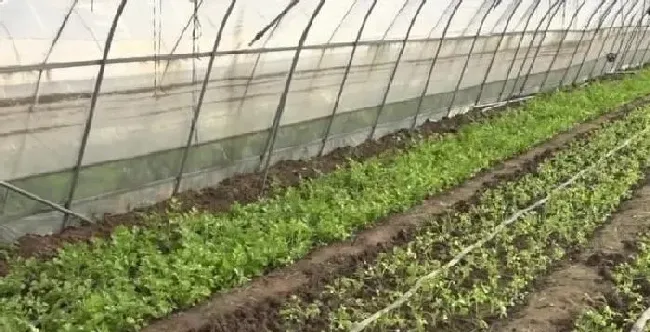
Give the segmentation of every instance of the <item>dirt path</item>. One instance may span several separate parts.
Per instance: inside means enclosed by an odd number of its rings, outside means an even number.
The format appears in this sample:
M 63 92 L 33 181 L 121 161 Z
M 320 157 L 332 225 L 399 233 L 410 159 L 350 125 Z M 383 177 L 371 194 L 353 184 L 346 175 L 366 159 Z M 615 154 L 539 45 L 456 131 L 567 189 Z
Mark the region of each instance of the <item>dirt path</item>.
M 633 198 L 623 203 L 619 211 L 613 215 L 609 223 L 600 230 L 587 248 L 582 252 L 550 274 L 543 282 L 543 286 L 530 296 L 528 303 L 519 309 L 510 320 L 497 322 L 492 326 L 491 331 L 500 332 L 561 332 L 570 331 L 574 320 L 581 311 L 591 305 L 604 302 L 604 296 L 609 290 L 611 286 L 601 275 L 607 272 L 608 268 L 621 262 L 634 251 L 633 243 L 639 232 L 650 230 L 650 176 L 641 188 L 637 189 Z
M 522 171 L 528 171 L 540 161 L 568 142 L 623 114 L 616 111 L 598 119 L 578 126 L 567 132 L 558 135 L 549 141 L 532 149 L 525 153 L 481 174 L 453 189 L 430 198 L 420 205 L 404 213 L 393 215 L 375 226 L 361 233 L 353 240 L 332 245 L 315 250 L 312 254 L 289 267 L 277 270 L 266 276 L 255 280 L 247 288 L 233 290 L 227 293 L 215 295 L 212 299 L 191 309 L 177 313 L 153 323 L 143 330 L 149 332 L 184 331 L 259 331 L 266 321 L 273 321 L 279 305 L 287 296 L 345 271 L 355 266 L 357 262 L 373 259 L 377 253 L 393 246 L 405 243 L 412 238 L 411 231 L 426 217 L 442 213 L 452 206 L 471 200 L 477 191 L 499 180 L 512 177 Z M 623 108 L 627 111 L 641 105 L 641 100 Z

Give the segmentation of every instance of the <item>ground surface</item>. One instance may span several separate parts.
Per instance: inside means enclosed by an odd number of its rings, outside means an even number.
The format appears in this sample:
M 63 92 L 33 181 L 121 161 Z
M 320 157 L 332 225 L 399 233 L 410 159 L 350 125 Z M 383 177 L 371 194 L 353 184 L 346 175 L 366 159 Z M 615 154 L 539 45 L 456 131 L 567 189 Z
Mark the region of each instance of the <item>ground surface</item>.
M 611 217 L 610 222 L 598 232 L 589 246 L 566 261 L 547 277 L 543 279 L 537 290 L 530 296 L 526 305 L 519 308 L 510 320 L 496 322 L 491 328 L 492 332 L 560 332 L 571 331 L 574 319 L 586 308 L 603 303 L 611 288 L 607 275 L 610 268 L 624 261 L 634 250 L 634 243 L 640 233 L 650 229 L 650 178 L 638 189 L 632 199 L 622 204 L 619 211 Z
M 598 127 L 602 124 L 620 116 L 621 112 L 616 112 L 577 126 L 567 132 L 563 133 L 517 157 L 511 159 L 442 194 L 430 198 L 420 205 L 404 213 L 392 215 L 379 223 L 374 227 L 361 233 L 353 240 L 321 248 L 292 266 L 276 271 L 251 283 L 248 287 L 217 295 L 209 301 L 189 310 L 174 314 L 167 318 L 153 323 L 144 330 L 149 332 L 158 331 L 265 331 L 276 318 L 280 306 L 288 294 L 308 294 L 319 287 L 323 282 L 339 274 L 343 274 L 362 262 L 372 260 L 379 252 L 391 247 L 405 243 L 412 238 L 412 230 L 425 218 L 471 203 L 476 192 L 482 188 L 492 186 L 495 182 L 515 177 L 519 174 L 534 169 L 537 164 L 570 141 Z

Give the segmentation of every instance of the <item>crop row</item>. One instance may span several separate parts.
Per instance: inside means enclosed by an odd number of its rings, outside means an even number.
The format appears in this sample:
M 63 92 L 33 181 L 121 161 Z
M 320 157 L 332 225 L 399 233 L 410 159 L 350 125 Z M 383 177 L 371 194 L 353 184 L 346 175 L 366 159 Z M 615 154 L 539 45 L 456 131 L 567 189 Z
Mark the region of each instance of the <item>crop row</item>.
M 646 235 L 637 243 L 638 253 L 632 261 L 615 267 L 611 275 L 614 286 L 614 292 L 608 296 L 608 304 L 586 310 L 580 315 L 574 324 L 574 332 L 619 332 L 630 331 L 631 326 L 637 321 L 643 312 L 650 308 L 650 236 Z M 650 330 L 650 325 L 647 325 L 645 331 Z
M 565 257 L 569 251 L 584 244 L 595 230 L 629 193 L 650 163 L 650 107 L 635 111 L 626 118 L 607 125 L 587 138 L 574 142 L 551 158 L 538 165 L 536 171 L 497 185 L 480 193 L 476 202 L 463 210 L 432 218 L 424 224 L 413 241 L 382 254 L 374 261 L 357 268 L 354 272 L 337 278 L 313 291 L 292 297 L 279 312 L 279 322 L 273 322 L 274 329 L 285 331 L 358 331 L 363 326 L 368 331 L 474 331 L 489 328 L 489 321 L 505 316 L 508 310 L 522 301 L 530 289 L 531 282 L 546 272 L 553 263 Z M 450 268 L 443 267 L 471 245 L 493 233 L 496 227 L 519 211 L 547 197 L 547 201 L 536 205 L 482 246 L 470 252 Z M 608 158 L 602 158 L 612 150 L 616 153 Z M 586 169 L 590 170 L 577 177 L 573 176 Z M 562 185 L 569 179 L 573 180 L 570 185 Z M 620 149 L 622 142 L 630 143 Z
M 403 211 L 418 203 L 429 194 L 439 192 L 470 177 L 475 173 L 620 104 L 650 93 L 650 71 L 645 71 L 628 79 L 593 84 L 573 91 L 541 96 L 526 104 L 481 122 L 464 126 L 456 134 L 415 142 L 411 148 L 395 155 L 373 159 L 301 184 L 257 203 L 234 207 L 229 213 L 211 214 L 195 212 L 171 216 L 168 225 L 117 229 L 110 239 L 97 239 L 91 244 L 68 244 L 52 260 L 16 259 L 9 275 L 0 280 L 0 319 L 13 331 L 25 331 L 36 328 L 46 331 L 126 331 L 139 329 L 147 320 L 164 316 L 176 309 L 189 307 L 213 293 L 241 285 L 270 269 L 291 263 L 317 246 L 350 237 L 355 231 L 392 212 Z

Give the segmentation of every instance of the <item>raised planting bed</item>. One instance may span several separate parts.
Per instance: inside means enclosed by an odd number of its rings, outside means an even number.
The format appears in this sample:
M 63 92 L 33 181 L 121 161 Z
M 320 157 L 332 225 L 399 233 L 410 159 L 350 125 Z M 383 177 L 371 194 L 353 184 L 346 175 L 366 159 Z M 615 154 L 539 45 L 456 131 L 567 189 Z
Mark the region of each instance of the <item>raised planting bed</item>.
M 392 213 L 404 211 L 420 202 L 429 195 L 443 191 L 471 177 L 478 172 L 527 149 L 579 123 L 604 113 L 623 103 L 650 92 L 650 73 L 645 72 L 628 79 L 598 83 L 574 91 L 542 96 L 521 107 L 509 110 L 494 117 L 463 126 L 455 133 L 413 142 L 410 148 L 401 152 L 375 158 L 277 192 L 275 196 L 256 203 L 236 206 L 228 213 L 214 214 L 197 212 L 169 214 L 169 223 L 151 223 L 150 227 L 118 228 L 110 239 L 95 239 L 92 244 L 79 243 L 65 245 L 53 259 L 45 260 L 15 258 L 9 275 L 0 280 L 0 313 L 11 331 L 28 331 L 30 327 L 48 331 L 84 330 L 103 331 L 126 331 L 138 329 L 148 320 L 165 316 L 176 309 L 189 307 L 215 293 L 241 285 L 273 268 L 289 264 L 318 246 L 346 239 L 359 230 Z M 635 174 L 632 167 L 629 172 L 616 173 L 616 182 L 604 194 L 619 195 Z M 579 149 L 583 159 L 562 161 L 575 164 L 577 169 L 589 164 L 594 155 L 605 148 L 595 147 L 589 151 L 586 146 Z M 627 123 L 622 131 L 611 135 L 611 143 L 637 129 Z M 557 179 L 569 171 L 558 170 L 547 176 Z M 608 166 L 613 168 L 629 166 L 624 160 Z M 457 234 L 465 241 L 473 239 L 472 235 Z M 612 205 L 615 197 L 605 195 Z M 487 222 L 481 229 L 488 230 Z
M 607 223 L 599 229 L 586 246 L 570 253 L 568 257 L 555 266 L 548 275 L 536 280 L 533 292 L 526 297 L 525 303 L 510 310 L 508 317 L 493 322 L 489 330 L 493 332 L 572 332 L 577 317 L 587 318 L 582 313 L 591 308 L 603 308 L 603 299 L 612 298 L 606 294 L 612 294 L 611 271 L 612 267 L 623 263 L 639 250 L 637 243 L 643 243 L 643 235 L 650 230 L 650 174 L 646 171 L 646 178 L 640 182 L 633 192 L 632 198 L 626 201 L 608 219 Z M 583 326 L 582 331 L 610 331 L 600 326 L 590 324 Z M 616 327 L 616 331 L 629 332 Z M 591 322 L 602 322 L 605 320 L 595 320 Z
M 215 322 L 212 330 L 335 331 L 468 331 L 487 330 L 493 320 L 505 317 L 510 309 L 523 302 L 534 280 L 544 275 L 554 264 L 585 244 L 595 231 L 630 193 L 650 164 L 650 107 L 638 110 L 555 153 L 551 158 L 538 164 L 532 173 L 523 174 L 515 179 L 503 181 L 477 195 L 474 201 L 456 207 L 455 211 L 431 218 L 418 229 L 413 239 L 325 282 L 318 282 L 292 296 L 279 306 L 243 310 L 229 318 L 231 322 Z
M 650 234 L 646 234 L 635 244 L 637 252 L 635 256 L 631 258 L 619 257 L 618 265 L 601 271 L 602 276 L 612 284 L 612 289 L 606 293 L 603 301 L 584 311 L 576 320 L 574 324 L 573 332 L 644 332 L 650 330 L 650 325 L 647 321 L 649 317 L 647 312 L 644 319 L 640 320 L 642 314 L 650 309 Z M 633 330 L 634 324 L 638 324 L 638 329 Z

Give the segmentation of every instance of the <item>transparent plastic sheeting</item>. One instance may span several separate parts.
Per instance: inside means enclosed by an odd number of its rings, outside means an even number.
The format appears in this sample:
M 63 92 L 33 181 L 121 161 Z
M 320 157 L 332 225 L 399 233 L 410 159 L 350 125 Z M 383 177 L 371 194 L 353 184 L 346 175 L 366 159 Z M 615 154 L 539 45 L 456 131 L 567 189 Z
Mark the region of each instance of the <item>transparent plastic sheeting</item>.
M 0 179 L 44 198 L 88 216 L 122 212 L 169 198 L 175 192 L 215 185 L 237 172 L 263 171 L 278 160 L 306 158 L 422 123 L 466 111 L 472 105 L 490 103 L 554 88 L 643 63 L 648 59 L 648 3 L 634 0 L 266 0 L 263 7 L 257 0 L 199 1 L 67 0 L 1 0 L 0 11 Z M 45 234 L 59 231 L 66 220 L 61 214 L 18 194 L 0 189 L 0 241 L 11 241 L 27 233 Z

